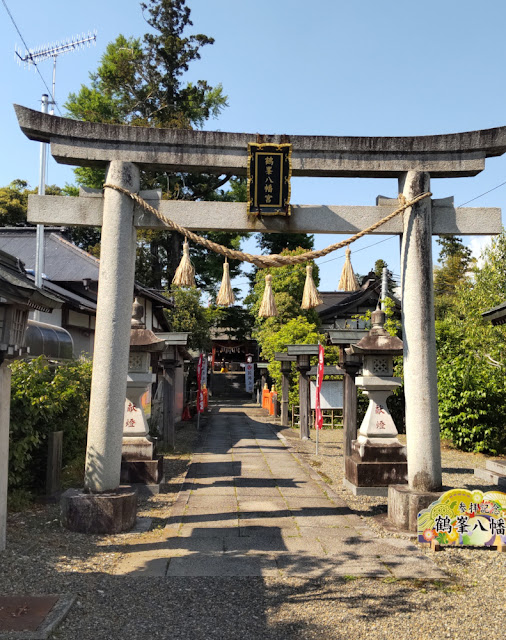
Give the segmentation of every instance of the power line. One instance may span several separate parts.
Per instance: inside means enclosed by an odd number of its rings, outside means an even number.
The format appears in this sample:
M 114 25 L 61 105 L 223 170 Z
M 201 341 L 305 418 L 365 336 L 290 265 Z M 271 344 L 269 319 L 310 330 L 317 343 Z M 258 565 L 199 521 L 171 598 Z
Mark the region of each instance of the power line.
M 456 208 L 460 208 L 467 204 L 476 200 L 493 191 L 501 187 L 502 186 L 506 185 L 506 180 L 498 185 L 479 195 L 457 206 L 459 207 Z
M 10 18 L 12 23 L 16 30 L 27 52 L 29 52 L 29 48 L 18 27 L 7 5 L 5 0 L 2 0 L 2 4 L 3 4 Z M 35 61 L 31 60 L 45 87 L 49 95 L 52 95 L 52 93 L 48 86 L 37 65 Z M 60 115 L 62 115 L 58 106 L 56 106 Z M 29 55 L 30 59 L 31 57 L 30 53 Z
M 506 185 L 506 181 L 503 182 L 475 197 L 457 206 L 456 208 L 460 208 L 472 202 L 505 185 Z M 396 236 L 389 236 L 389 237 L 353 251 L 354 254 L 365 250 L 391 239 Z M 319 266 L 323 264 L 343 258 L 343 254 L 340 254 L 335 257 L 316 264 Z M 250 281 L 245 282 L 234 283 L 238 286 L 245 284 L 249 284 Z
M 396 236 L 390 236 L 374 243 L 368 245 L 359 249 L 353 251 L 353 253 L 357 253 L 384 242 L 392 239 Z M 340 259 L 346 256 L 342 255 L 344 254 L 340 254 L 334 258 L 318 263 L 318 267 L 319 266 L 328 262 Z M 236 283 L 234 281 L 234 286 L 240 286 L 244 284 L 250 284 L 250 280 Z M 272 277 L 276 277 L 275 273 Z
M 390 236 L 386 238 L 366 246 L 359 249 L 353 250 L 353 254 L 363 251 L 369 248 L 384 242 L 390 240 L 396 236 Z M 340 254 L 335 257 L 325 261 L 317 263 L 318 265 L 319 266 L 326 263 L 340 259 L 343 257 L 343 254 Z

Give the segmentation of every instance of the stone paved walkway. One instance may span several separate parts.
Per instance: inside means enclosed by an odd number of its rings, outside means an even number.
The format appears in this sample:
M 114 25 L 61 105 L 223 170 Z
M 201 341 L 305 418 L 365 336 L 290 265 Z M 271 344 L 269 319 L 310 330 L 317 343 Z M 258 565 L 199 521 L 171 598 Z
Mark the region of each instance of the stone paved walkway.
M 187 478 L 173 508 L 162 539 L 158 545 L 132 544 L 116 566 L 116 574 L 143 576 L 276 576 L 305 577 L 354 576 L 436 579 L 446 577 L 427 556 L 406 540 L 377 538 L 361 518 L 352 512 L 340 498 L 329 496 L 324 484 L 316 481 L 312 473 L 292 455 L 265 419 L 265 412 L 254 405 L 239 404 L 235 406 L 214 406 L 201 443 L 193 457 Z

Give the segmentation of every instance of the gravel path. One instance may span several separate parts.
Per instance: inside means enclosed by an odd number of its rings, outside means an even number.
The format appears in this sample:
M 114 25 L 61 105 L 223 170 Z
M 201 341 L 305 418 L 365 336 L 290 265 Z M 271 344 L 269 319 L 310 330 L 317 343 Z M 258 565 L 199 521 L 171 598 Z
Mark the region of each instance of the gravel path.
M 8 518 L 8 550 L 0 556 L 0 590 L 2 594 L 74 593 L 78 598 L 67 619 L 53 635 L 64 640 L 171 638 L 175 640 L 216 638 L 227 639 L 331 639 L 372 637 L 398 640 L 456 638 L 465 634 L 479 640 L 504 637 L 506 555 L 479 549 L 450 549 L 429 556 L 450 577 L 446 580 L 402 580 L 392 576 L 374 579 L 350 575 L 339 577 L 143 577 L 119 576 L 114 573 L 127 544 L 158 544 L 166 538 L 165 526 L 189 460 L 189 453 L 167 457 L 166 464 L 170 482 L 165 493 L 143 502 L 139 515 L 153 517 L 152 531 L 116 536 L 86 536 L 62 530 L 58 522 L 58 509 L 54 506 L 41 506 Z M 388 536 L 372 516 L 385 510 L 384 499 L 355 497 L 341 488 L 342 470 L 340 431 L 323 431 L 320 455 L 314 457 L 314 443 L 301 443 L 296 432 L 284 429 L 283 434 L 298 453 L 345 502 L 351 509 L 381 536 Z M 485 458 L 445 449 L 443 453 L 444 481 L 449 486 L 483 487 L 475 483 L 471 470 L 476 466 L 484 466 Z M 191 425 L 177 434 L 187 450 L 195 433 Z

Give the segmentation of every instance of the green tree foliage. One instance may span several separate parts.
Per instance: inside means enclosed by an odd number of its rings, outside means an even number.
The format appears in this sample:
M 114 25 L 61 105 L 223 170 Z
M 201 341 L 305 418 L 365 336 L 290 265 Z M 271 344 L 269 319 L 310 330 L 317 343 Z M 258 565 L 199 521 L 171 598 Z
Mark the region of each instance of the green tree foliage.
M 375 263 L 373 271 L 377 278 L 382 279 L 383 271 L 384 268 L 387 268 L 387 272 L 388 294 L 393 296 L 393 292 L 396 286 L 396 282 L 394 280 L 392 271 L 388 269 L 388 263 L 382 259 L 378 259 Z
M 290 319 L 299 316 L 304 316 L 311 322 L 318 324 L 318 314 L 313 310 L 304 311 L 300 307 L 302 299 L 306 277 L 306 263 L 281 267 L 269 268 L 258 270 L 255 276 L 255 283 L 251 292 L 246 299 L 246 303 L 250 309 L 252 314 L 256 319 L 257 326 L 259 331 L 263 330 L 274 331 Z M 279 316 L 264 319 L 257 317 L 265 289 L 265 277 L 268 273 L 272 275 L 272 288 Z M 302 248 L 294 251 L 284 250 L 280 255 L 298 255 L 305 252 Z M 319 283 L 319 270 L 315 263 L 313 269 L 313 278 L 317 287 Z
M 43 490 L 45 481 L 47 446 L 47 439 L 50 432 L 63 430 L 63 466 L 67 465 L 80 456 L 84 458 L 86 441 L 91 380 L 91 362 L 83 360 L 74 361 L 58 366 L 50 364 L 41 356 L 31 361 L 15 361 L 12 365 L 12 383 L 9 455 L 9 490 L 22 489 L 37 492 Z
M 310 251 L 314 249 L 314 235 L 302 234 L 266 234 L 260 233 L 256 235 L 256 241 L 261 253 L 266 255 L 281 254 L 285 251 L 295 251 L 299 249 L 306 251 Z M 248 272 L 247 277 L 250 282 L 250 287 L 253 288 L 256 280 L 256 275 L 258 271 L 256 266 L 252 271 Z M 245 189 L 245 201 L 247 198 L 247 194 Z
M 170 294 L 174 301 L 173 308 L 166 309 L 165 313 L 173 331 L 190 332 L 188 347 L 205 351 L 209 350 L 211 345 L 210 328 L 206 311 L 201 305 L 201 294 L 199 290 L 195 288 L 186 288 L 172 287 Z
M 480 267 L 473 266 L 471 277 L 462 279 L 454 284 L 452 303 L 446 307 L 444 315 L 436 321 L 438 369 L 438 384 L 442 435 L 452 440 L 455 446 L 464 450 L 496 454 L 506 451 L 505 409 L 506 405 L 506 327 L 494 326 L 480 316 L 483 312 L 506 301 L 506 236 L 503 232 L 484 253 L 484 264 Z
M 256 324 L 254 336 L 258 341 L 262 358 L 269 363 L 269 372 L 279 391 L 281 382 L 280 364 L 274 360 L 275 351 L 286 352 L 286 344 L 316 344 L 319 339 L 323 341 L 323 336 L 318 334 L 319 316 L 314 310 L 301 310 L 301 304 L 306 276 L 306 263 L 296 265 L 258 270 L 255 276 L 255 283 L 251 292 L 246 301 Z M 272 275 L 272 287 L 278 312 L 278 316 L 267 318 L 259 318 L 258 313 L 265 288 L 265 277 L 268 273 Z M 297 394 L 298 380 L 293 366 L 290 390 L 290 402 L 298 404 Z M 281 255 L 297 254 L 304 253 L 304 249 L 300 248 L 294 251 L 282 250 Z M 316 286 L 319 282 L 318 267 L 313 265 L 313 276 Z
M 457 285 L 464 280 L 468 280 L 468 273 L 474 262 L 471 256 L 472 252 L 468 247 L 464 246 L 460 237 L 443 235 L 438 238 L 437 242 L 441 248 L 438 260 L 439 266 L 434 269 L 434 284 L 435 306 L 436 317 L 442 318 L 453 303 L 456 292 Z
M 5 187 L 0 188 L 0 226 L 32 226 L 27 221 L 28 195 L 37 193 L 37 189 L 31 189 L 27 181 L 19 179 L 18 178 Z M 69 187 L 61 188 L 55 185 L 46 185 L 46 195 L 71 195 Z
M 302 234 L 268 233 L 270 234 L 258 234 L 257 243 L 263 254 L 280 254 L 286 250 L 292 251 L 301 248 L 306 251 L 310 251 L 314 249 L 314 235 Z
M 200 59 L 202 47 L 213 44 L 214 40 L 204 34 L 186 35 L 191 26 L 190 11 L 183 0 L 150 0 L 140 3 L 145 19 L 151 29 L 142 39 L 130 38 L 121 35 L 107 47 L 96 72 L 90 75 L 90 86 L 82 86 L 79 92 L 70 94 L 65 106 L 70 117 L 87 121 L 157 127 L 189 129 L 202 126 L 209 118 L 216 117 L 227 104 L 221 85 L 212 88 L 205 80 L 185 84 L 183 77 L 193 62 Z M 224 192 L 221 188 L 229 182 L 231 175 L 217 176 L 205 174 L 171 174 L 155 172 L 142 172 L 141 189 L 162 189 L 164 199 L 227 200 L 243 199 L 239 181 L 233 182 L 230 189 Z M 139 244 L 137 260 L 137 277 L 144 285 L 158 289 L 166 288 L 171 281 L 181 256 L 182 238 L 178 233 L 145 231 L 139 233 Z M 215 292 L 221 279 L 221 258 L 197 246 L 192 248 L 192 257 L 197 268 L 198 285 L 211 293 Z M 101 169 L 82 168 L 75 170 L 78 184 L 101 189 L 104 181 L 104 173 Z M 209 233 L 208 238 L 236 249 L 240 242 L 239 234 Z M 239 263 L 231 263 L 230 270 L 232 277 L 239 274 Z
M 261 354 L 263 359 L 269 363 L 269 374 L 273 378 L 276 388 L 279 392 L 281 388 L 281 374 L 280 363 L 274 360 L 274 356 L 276 352 L 286 352 L 286 346 L 289 344 L 316 344 L 320 341 L 324 344 L 324 336 L 318 332 L 317 325 L 302 315 L 289 320 L 275 332 L 264 330 L 261 335 Z M 294 362 L 292 368 L 290 376 L 289 399 L 289 405 L 299 405 L 298 392 L 298 373 Z
M 28 199 L 28 194 L 34 192 L 29 190 L 27 182 L 22 180 L 15 180 L 5 187 L 0 188 L 0 226 L 26 226 L 27 207 Z
M 208 322 L 211 327 L 219 332 L 225 332 L 232 339 L 242 341 L 251 338 L 254 322 L 253 318 L 248 310 L 240 306 L 235 305 L 230 307 L 220 307 L 212 306 L 206 309 L 206 315 Z

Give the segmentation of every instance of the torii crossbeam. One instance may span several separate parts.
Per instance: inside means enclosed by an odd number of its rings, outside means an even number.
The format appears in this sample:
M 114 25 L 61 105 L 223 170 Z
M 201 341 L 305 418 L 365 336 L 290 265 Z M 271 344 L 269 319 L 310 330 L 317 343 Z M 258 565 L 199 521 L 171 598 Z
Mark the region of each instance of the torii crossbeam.
M 124 403 L 126 387 L 131 306 L 135 259 L 135 228 L 160 228 L 160 222 L 138 208 L 128 197 L 109 188 L 103 195 L 89 192 L 77 199 L 30 195 L 28 220 L 43 224 L 102 225 L 102 245 L 86 470 L 86 488 L 98 492 L 116 489 L 119 483 Z M 455 208 L 452 198 L 431 201 L 427 197 L 375 232 L 402 236 L 401 264 L 408 471 L 408 487 L 413 492 L 431 492 L 441 487 L 441 467 L 437 394 L 436 355 L 433 298 L 431 238 L 433 234 L 495 234 L 501 231 L 501 210 L 496 208 Z M 21 129 L 31 139 L 49 143 L 56 162 L 84 166 L 104 166 L 107 170 L 107 182 L 138 192 L 140 169 L 245 175 L 247 163 L 247 143 L 256 140 L 257 135 L 135 127 L 88 123 L 51 116 L 19 106 L 15 107 Z M 292 142 L 293 176 L 396 177 L 407 202 L 430 189 L 430 177 L 474 176 L 485 168 L 485 159 L 506 152 L 506 126 L 494 129 L 436 136 L 394 137 L 263 136 L 263 143 Z M 291 218 L 248 218 L 245 204 L 235 203 L 161 201 L 158 194 L 151 192 L 143 195 L 173 221 L 194 230 L 211 229 L 284 233 L 352 233 L 365 228 L 395 209 L 398 201 L 379 197 L 376 206 L 294 206 Z

